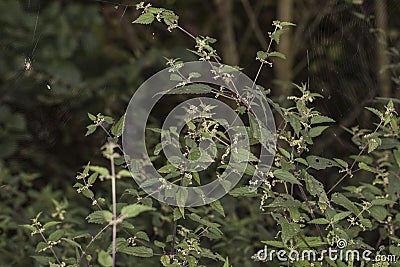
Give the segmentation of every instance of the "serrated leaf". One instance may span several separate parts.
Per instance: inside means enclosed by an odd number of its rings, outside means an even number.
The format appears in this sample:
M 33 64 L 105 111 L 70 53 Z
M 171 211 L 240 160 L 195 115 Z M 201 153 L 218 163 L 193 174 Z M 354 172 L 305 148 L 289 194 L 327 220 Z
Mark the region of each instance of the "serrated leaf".
M 367 164 L 363 162 L 359 162 L 358 167 L 363 170 L 373 173 L 380 173 L 380 171 L 367 165 Z
M 210 203 L 211 208 L 216 211 L 220 214 L 225 217 L 224 209 L 220 202 L 221 201 L 216 200 L 216 201 Z
M 234 197 L 257 197 L 257 193 L 251 190 L 250 189 L 248 186 L 246 186 L 242 187 L 236 188 L 230 191 L 229 194 L 230 195 Z
M 82 194 L 86 197 L 90 199 L 91 199 L 95 196 L 94 195 L 93 191 L 87 188 L 86 187 L 83 191 L 82 189 Z
M 310 156 L 306 157 L 306 159 L 307 161 L 309 166 L 314 169 L 319 170 L 325 169 L 331 167 L 338 167 L 339 165 L 335 161 L 321 157 L 317 156 Z
M 212 87 L 209 86 L 204 84 L 191 84 L 183 86 L 175 88 L 169 90 L 161 93 L 168 94 L 207 94 L 211 92 L 212 91 Z
M 111 133 L 115 136 L 118 137 L 122 135 L 124 127 L 125 115 L 126 117 L 125 113 L 118 121 L 116 124 L 115 123 L 111 129 Z
M 86 218 L 87 219 L 89 223 L 93 223 L 100 224 L 106 223 L 112 221 L 113 216 L 111 212 L 106 210 L 101 210 L 103 211 L 95 211 L 88 215 Z
M 285 244 L 300 232 L 301 228 L 299 224 L 295 223 L 289 223 L 286 218 L 279 214 L 273 213 L 272 215 L 281 227 L 282 230 L 281 233 L 282 240 Z
M 147 206 L 139 204 L 133 204 L 123 207 L 121 210 L 121 215 L 125 216 L 126 218 L 130 218 L 135 217 L 141 213 L 147 211 L 155 210 L 154 208 Z
M 97 125 L 90 125 L 85 128 L 87 128 L 87 132 L 86 132 L 85 136 L 89 136 L 91 134 L 96 131 L 97 127 Z
M 112 266 L 112 258 L 109 254 L 102 250 L 101 250 L 98 255 L 98 260 L 99 264 L 100 264 L 105 267 L 109 267 Z
M 349 212 L 342 212 L 335 214 L 332 220 L 333 224 L 334 223 L 338 222 L 344 219 L 350 215 L 352 213 L 348 211 Z
M 155 17 L 154 14 L 150 13 L 143 13 L 145 14 L 141 14 L 137 19 L 132 22 L 132 23 L 141 24 L 146 24 L 144 25 L 150 24 L 154 21 Z
M 106 168 L 98 166 L 90 166 L 89 169 L 93 171 L 98 173 L 103 176 L 108 176 L 109 174 L 109 170 Z
M 317 137 L 322 134 L 322 132 L 328 128 L 330 126 L 316 126 L 318 127 L 311 128 L 309 131 L 309 135 L 312 139 L 313 138 Z
M 136 246 L 134 247 L 128 247 L 120 249 L 119 252 L 129 255 L 140 257 L 152 257 L 153 255 L 153 250 L 150 248 L 142 246 Z
M 168 164 L 162 167 L 157 170 L 160 173 L 170 173 L 176 171 L 177 169 L 174 165 L 170 164 Z
M 145 232 L 141 231 L 140 231 L 136 233 L 135 232 L 135 236 L 139 239 L 145 240 L 146 241 L 150 241 L 149 237 L 148 236 Z
M 329 224 L 329 220 L 328 220 L 324 218 L 319 218 L 311 220 L 307 223 L 312 224 Z
M 291 183 L 301 185 L 301 184 L 295 176 L 291 173 L 285 170 L 279 169 L 278 169 L 273 172 L 274 176 L 280 180 Z
M 286 56 L 283 54 L 279 52 L 273 51 L 275 52 L 272 52 L 268 53 L 268 56 L 271 57 L 277 57 L 282 59 L 286 59 Z
M 131 178 L 132 176 L 131 172 L 127 171 L 129 170 L 122 169 L 124 170 L 120 170 L 117 174 L 117 176 L 122 177 L 126 177 Z
M 64 235 L 65 231 L 61 229 L 60 229 L 58 230 L 57 230 L 49 235 L 48 240 L 48 241 L 52 241 L 54 242 L 59 240 Z
M 393 150 L 393 155 L 395 159 L 398 166 L 399 168 L 400 166 L 400 149 L 395 149 L 397 150 Z
M 317 115 L 319 116 L 312 117 L 311 122 L 311 124 L 328 123 L 332 123 L 336 121 L 334 120 L 333 119 L 326 116 L 325 116 Z
M 81 245 L 75 241 L 67 238 L 63 238 L 61 239 L 67 242 L 67 243 L 74 247 L 81 248 Z
M 97 178 L 99 173 L 96 172 L 92 174 L 88 179 L 88 184 L 91 185 L 95 183 L 93 182 L 95 182 Z
M 46 223 L 43 225 L 44 230 L 45 229 L 47 229 L 53 226 L 60 224 L 62 222 L 55 221 L 51 221 Z
M 35 251 L 38 252 L 42 252 L 46 250 L 47 247 L 48 249 L 48 246 L 45 242 L 41 241 L 36 245 Z
M 335 158 L 333 159 L 340 165 L 345 168 L 348 168 L 348 163 L 345 161 L 341 159 Z
M 22 227 L 30 231 L 36 231 L 36 227 L 33 226 L 28 224 L 23 224 L 25 225 L 19 225 Z
M 90 113 L 87 113 L 88 116 L 90 120 L 95 121 L 97 120 L 97 117 L 94 115 Z
M 343 207 L 352 212 L 357 216 L 361 218 L 362 218 L 362 213 L 361 215 L 360 211 L 353 202 L 348 199 L 347 197 L 340 193 L 334 193 L 332 196 L 332 201 L 337 204 Z
M 285 32 L 285 29 L 282 29 L 274 31 L 271 35 L 271 38 L 278 44 L 280 43 L 280 39 L 281 35 Z
M 179 208 L 174 208 L 173 213 L 173 220 L 176 221 L 183 217 L 185 215 L 183 214 L 182 214 Z
M 264 60 L 265 59 L 268 57 L 268 53 L 263 51 L 258 51 L 257 54 L 257 58 Z
M 163 255 L 162 257 L 161 255 L 160 261 L 164 267 L 169 265 L 170 263 L 170 257 L 167 255 Z

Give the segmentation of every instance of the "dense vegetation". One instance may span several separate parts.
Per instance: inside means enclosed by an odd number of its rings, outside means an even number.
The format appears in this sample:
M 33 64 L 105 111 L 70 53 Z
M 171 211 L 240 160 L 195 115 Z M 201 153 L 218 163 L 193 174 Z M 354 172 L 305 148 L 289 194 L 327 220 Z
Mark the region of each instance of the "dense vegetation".
M 329 247 L 344 250 L 372 251 L 370 257 L 377 261 L 323 258 L 322 266 L 396 266 L 400 264 L 376 255 L 400 255 L 400 190 L 399 45 L 400 3 L 394 0 L 280 1 L 271 0 L 153 1 L 149 4 L 130 1 L 88 1 L 2 0 L 0 7 L 0 266 L 258 266 L 321 266 L 318 262 L 303 260 L 257 259 L 257 253 L 265 247 L 288 251 L 312 249 L 320 251 Z M 169 68 L 171 77 L 184 86 L 166 94 L 150 115 L 146 134 L 147 150 L 154 165 L 166 180 L 185 186 L 203 185 L 219 177 L 228 165 L 228 156 L 237 157 L 238 162 L 246 161 L 245 174 L 236 187 L 220 199 L 199 207 L 186 207 L 187 195 L 176 192 L 179 206 L 175 207 L 160 202 L 145 193 L 132 179 L 132 175 L 146 175 L 140 161 L 127 162 L 123 156 L 124 113 L 130 99 L 145 80 L 164 68 Z M 161 127 L 166 116 L 177 104 L 200 95 L 226 102 L 246 124 L 251 147 L 242 153 L 231 153 L 232 141 L 222 129 L 223 125 L 204 116 L 192 120 L 180 134 L 181 145 L 189 160 L 201 159 L 200 140 L 214 140 L 216 160 L 206 171 L 200 172 L 177 168 L 165 156 L 160 145 Z M 235 67 L 219 69 L 216 75 L 225 78 L 240 69 L 255 81 L 251 102 L 259 97 L 267 99 L 275 118 L 276 132 L 272 135 L 257 119 L 241 97 L 230 91 L 207 85 L 184 87 L 197 73 L 187 78 L 179 72 L 182 62 L 197 61 L 222 62 Z M 263 147 L 269 148 L 276 139 L 276 151 L 272 166 L 262 166 L 257 159 Z M 252 175 L 258 175 L 262 182 L 255 192 L 248 189 Z M 204 111 L 212 111 L 214 107 L 204 105 Z

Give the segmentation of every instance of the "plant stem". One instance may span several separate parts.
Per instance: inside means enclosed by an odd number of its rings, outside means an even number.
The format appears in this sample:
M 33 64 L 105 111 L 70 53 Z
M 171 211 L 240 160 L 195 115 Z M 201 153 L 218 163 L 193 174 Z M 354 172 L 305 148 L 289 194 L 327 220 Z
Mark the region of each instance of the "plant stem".
M 174 221 L 173 232 L 171 244 L 171 255 L 174 256 L 175 252 L 175 243 L 176 235 L 177 225 L 177 221 L 178 220 Z
M 112 191 L 112 202 L 113 222 L 113 229 L 112 234 L 113 232 L 112 239 L 112 266 L 115 267 L 116 255 L 116 242 L 117 230 L 116 226 L 117 226 L 116 220 L 117 222 L 116 207 L 116 177 L 115 172 L 114 157 L 112 156 L 110 157 L 111 169 Z

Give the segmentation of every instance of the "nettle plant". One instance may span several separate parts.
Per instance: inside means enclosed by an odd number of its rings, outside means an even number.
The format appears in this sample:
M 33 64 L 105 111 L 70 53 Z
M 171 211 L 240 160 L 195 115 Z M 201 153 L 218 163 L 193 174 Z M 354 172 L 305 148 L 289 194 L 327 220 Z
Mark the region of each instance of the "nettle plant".
M 256 240 L 252 247 L 253 261 L 263 261 L 254 255 L 264 244 L 287 251 L 312 249 L 318 251 L 328 247 L 336 248 L 338 240 L 346 240 L 347 246 L 343 250 L 371 250 L 374 255 L 400 254 L 399 228 L 400 224 L 399 204 L 400 182 L 400 167 L 399 118 L 392 100 L 388 100 L 383 109 L 368 108 L 376 117 L 375 129 L 361 129 L 357 126 L 347 130 L 360 153 L 349 158 L 326 158 L 309 154 L 316 139 L 335 121 L 311 107 L 312 102 L 321 95 L 311 92 L 306 84 L 296 86 L 298 94 L 288 97 L 289 106 L 284 107 L 269 98 L 269 91 L 257 86 L 253 89 L 265 96 L 282 122 L 276 133 L 277 147 L 273 163 L 268 171 L 259 170 L 257 152 L 265 140 L 262 129 L 240 97 L 222 88 L 200 85 L 187 85 L 191 77 L 182 77 L 179 72 L 182 62 L 178 59 L 167 59 L 172 79 L 182 81 L 181 86 L 168 92 L 170 96 L 178 94 L 206 94 L 229 101 L 241 118 L 246 118 L 251 147 L 245 174 L 239 186 L 229 192 L 230 197 L 239 198 L 241 202 L 248 199 L 259 204 L 259 217 L 273 219 L 279 227 L 270 240 Z M 229 228 L 224 223 L 227 206 L 218 200 L 206 205 L 194 208 L 174 207 L 155 201 L 132 181 L 132 175 L 128 170 L 128 165 L 139 162 L 126 162 L 120 145 L 125 117 L 115 120 L 109 116 L 88 114 L 92 124 L 87 127 L 87 136 L 101 128 L 107 139 L 101 150 L 109 165 L 99 166 L 88 163 L 77 176 L 76 191 L 90 200 L 93 210 L 87 215 L 85 224 L 74 214 L 69 214 L 68 201 L 54 201 L 55 211 L 48 214 L 39 213 L 30 224 L 24 225 L 38 239 L 37 252 L 43 254 L 33 256 L 41 266 L 157 266 L 231 266 L 234 255 L 224 255 L 225 237 Z M 230 148 L 234 140 L 229 139 L 219 123 L 204 115 L 189 122 L 181 134 L 181 148 L 187 159 L 198 159 L 202 154 L 198 143 L 207 138 L 216 142 L 213 170 L 202 173 L 179 170 L 164 158 L 160 139 L 161 129 L 151 126 L 148 135 L 154 137 L 148 149 L 152 152 L 151 159 L 166 180 L 184 186 L 202 185 L 219 176 L 229 163 L 229 156 L 233 153 Z M 172 11 L 141 3 L 137 7 L 142 13 L 133 23 L 150 24 L 156 21 L 166 24 L 169 31 L 177 29 L 194 39 L 196 44 L 192 51 L 202 61 L 221 62 L 217 52 L 212 46 L 216 39 L 202 36 L 195 37 L 178 24 L 179 17 Z M 283 54 L 271 50 L 278 43 L 286 28 L 295 25 L 288 22 L 273 21 L 274 30 L 269 33 L 269 48 L 265 51 L 258 51 L 256 59 L 261 62 L 255 83 L 263 66 L 273 66 L 273 57 L 286 58 Z M 333 260 L 325 255 L 323 262 L 313 262 L 306 259 L 290 259 L 280 264 L 276 259 L 264 265 L 309 266 L 354 266 L 355 258 Z M 321 170 L 332 168 L 337 174 L 337 182 L 328 189 L 322 181 Z M 256 191 L 250 191 L 249 178 L 256 172 L 261 172 L 262 184 Z M 379 232 L 380 239 L 372 245 L 364 238 L 366 232 Z M 195 108 L 202 108 L 205 113 L 213 111 L 213 106 L 204 105 Z M 346 180 L 351 180 L 351 186 L 339 187 Z M 193 107 L 187 106 L 188 114 Z M 185 194 L 180 201 L 185 202 Z

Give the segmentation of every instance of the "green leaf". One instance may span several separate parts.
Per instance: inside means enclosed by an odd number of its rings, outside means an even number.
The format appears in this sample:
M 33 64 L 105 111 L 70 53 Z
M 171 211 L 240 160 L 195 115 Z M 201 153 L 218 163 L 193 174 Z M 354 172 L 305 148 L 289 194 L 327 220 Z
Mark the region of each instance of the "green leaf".
M 324 218 L 318 218 L 316 219 L 311 220 L 307 223 L 312 224 L 329 224 L 330 221 Z
M 389 214 L 389 213 L 386 208 L 385 208 L 381 206 L 373 206 L 368 209 L 369 213 L 372 217 L 378 221 L 384 221 Z
M 168 266 L 170 263 L 170 257 L 167 255 L 163 255 L 162 257 L 161 255 L 160 262 L 161 262 L 163 266 Z
M 93 173 L 88 179 L 88 184 L 91 185 L 95 183 L 93 182 L 95 182 L 97 178 L 99 173 L 95 172 L 97 173 Z
M 228 257 L 226 257 L 223 267 L 230 267 L 229 261 Z
M 289 22 L 280 22 L 279 24 L 284 27 L 291 26 L 296 26 L 296 24 Z
M 343 207 L 352 212 L 357 216 L 361 218 L 362 218 L 362 214 L 361 214 L 359 209 L 357 208 L 355 204 L 342 194 L 340 193 L 334 193 L 332 196 L 332 201 L 337 204 Z
M 61 229 L 60 229 L 58 230 L 57 230 L 49 235 L 48 240 L 48 241 L 52 241 L 54 242 L 59 240 L 64 235 L 65 231 Z
M 109 176 L 109 170 L 107 168 L 98 166 L 90 166 L 89 169 L 100 174 L 102 176 Z
M 74 247 L 81 248 L 81 245 L 75 241 L 67 238 L 62 238 L 62 240 L 66 241 L 66 242 Z
M 380 173 L 380 171 L 376 169 L 369 166 L 363 162 L 359 162 L 358 166 L 359 168 L 372 173 Z
M 397 202 L 394 201 L 389 199 L 375 199 L 371 201 L 371 204 L 374 205 L 382 206 L 387 205 L 391 205 Z
M 145 240 L 146 241 L 150 241 L 149 237 L 148 236 L 145 232 L 141 231 L 140 231 L 136 233 L 135 232 L 135 236 L 139 239 Z
M 271 57 L 277 57 L 282 59 L 286 59 L 286 56 L 283 54 L 279 52 L 273 51 L 275 52 L 272 52 L 268 53 L 268 56 Z
M 309 136 L 312 138 L 314 138 L 322 134 L 323 131 L 329 127 L 330 126 L 316 126 L 318 127 L 311 128 L 309 131 Z
M 291 173 L 285 170 L 279 169 L 278 169 L 273 172 L 273 173 L 275 177 L 283 181 L 295 184 L 301 185 L 301 184 L 295 176 Z
M 348 163 L 345 161 L 341 159 L 335 158 L 333 159 L 340 165 L 345 168 L 348 168 Z
M 216 211 L 220 214 L 225 217 L 224 209 L 219 200 L 217 200 L 211 203 L 210 204 L 211 208 Z
M 112 258 L 109 254 L 102 250 L 101 250 L 98 255 L 98 261 L 102 266 L 107 267 L 112 266 Z
M 320 170 L 335 166 L 336 167 L 340 166 L 335 161 L 321 157 L 315 156 L 307 156 L 306 159 L 310 167 L 317 170 Z
M 211 92 L 212 91 L 212 87 L 209 86 L 204 84 L 191 84 L 183 86 L 175 88 L 169 90 L 161 93 L 168 94 L 206 94 Z
M 53 226 L 60 224 L 62 222 L 55 221 L 51 221 L 46 223 L 43 225 L 44 230 L 45 229 L 47 229 Z
M 311 124 L 327 123 L 331 123 L 336 121 L 334 120 L 333 119 L 326 116 L 316 115 L 318 116 L 312 117 L 311 122 Z
M 271 36 L 272 40 L 273 40 L 278 44 L 280 43 L 280 39 L 281 35 L 285 32 L 285 29 L 279 29 L 281 30 L 277 30 L 271 34 Z
M 101 210 L 103 211 L 95 211 L 88 215 L 86 218 L 87 219 L 89 223 L 101 224 L 112 221 L 113 216 L 111 212 L 106 210 Z
M 97 120 L 97 117 L 96 116 L 91 114 L 92 113 L 87 113 L 88 116 L 90 120 L 95 121 Z
M 362 218 L 364 219 L 360 219 L 360 223 L 365 227 L 369 229 L 372 228 L 372 224 L 370 220 L 368 219 Z
M 188 215 L 189 218 L 194 221 L 202 225 L 204 225 L 211 228 L 217 228 L 221 226 L 219 224 L 210 222 L 202 218 L 197 214 L 193 213 L 192 213 Z
M 174 208 L 173 213 L 173 220 L 176 221 L 183 217 L 184 217 L 184 213 L 182 215 L 181 209 L 177 208 Z M 184 212 L 184 208 L 183 211 Z
M 150 248 L 142 246 L 137 246 L 133 247 L 120 248 L 119 252 L 129 255 L 140 257 L 152 257 L 153 255 L 153 250 Z
M 280 147 L 278 148 L 279 150 L 282 154 L 284 156 L 288 159 L 292 158 L 291 157 L 291 154 L 286 150 L 283 148 Z
M 258 51 L 257 54 L 257 58 L 261 59 L 262 60 L 266 59 L 268 57 L 268 53 L 263 51 Z
M 36 249 L 36 252 L 41 252 L 45 251 L 48 247 L 48 246 L 45 242 L 41 241 L 36 245 L 35 251 Z
M 400 149 L 395 149 L 397 150 L 393 150 L 393 155 L 395 159 L 398 166 L 399 168 L 400 166 Z
M 157 170 L 160 173 L 170 173 L 176 171 L 177 169 L 174 165 L 170 164 L 168 164 L 162 167 Z
M 126 218 L 130 218 L 138 216 L 141 213 L 147 211 L 155 210 L 154 208 L 147 206 L 146 206 L 139 204 L 134 204 L 123 207 L 121 210 L 121 215 L 125 216 Z
M 301 228 L 299 224 L 293 223 L 289 223 L 286 218 L 285 218 L 281 215 L 276 213 L 272 213 L 272 215 L 281 227 L 282 230 L 281 233 L 282 240 L 285 244 L 300 232 Z
M 118 121 L 116 124 L 115 123 L 111 129 L 111 133 L 115 136 L 118 137 L 122 135 L 123 131 L 125 118 L 125 113 Z
M 36 231 L 36 227 L 33 226 L 28 224 L 23 224 L 25 225 L 19 225 L 22 227 L 30 231 Z
M 258 197 L 257 192 L 252 191 L 248 186 L 246 186 L 242 187 L 236 188 L 230 191 L 229 194 L 230 195 L 234 197 Z
M 177 205 L 182 208 L 183 207 L 185 206 L 188 196 L 188 192 L 186 188 L 180 187 L 177 192 Z M 182 214 L 185 214 L 183 213 L 185 212 L 181 211 Z
M 155 17 L 154 14 L 150 13 L 143 13 L 145 14 L 141 14 L 137 19 L 132 22 L 132 23 L 143 24 L 150 24 L 154 21 Z
M 87 132 L 86 132 L 85 136 L 89 136 L 91 134 L 96 131 L 97 127 L 97 125 L 90 125 L 85 128 L 87 128 Z
M 121 177 L 125 177 L 132 178 L 132 176 L 131 172 L 127 171 L 129 170 L 122 169 L 124 170 L 120 170 L 117 174 L 117 176 Z
M 342 212 L 335 214 L 332 220 L 333 223 L 339 222 L 340 221 L 347 217 L 352 213 L 348 211 L 346 212 Z
M 85 188 L 86 189 L 82 190 L 82 194 L 86 197 L 90 199 L 94 197 L 94 194 L 92 190 Z

